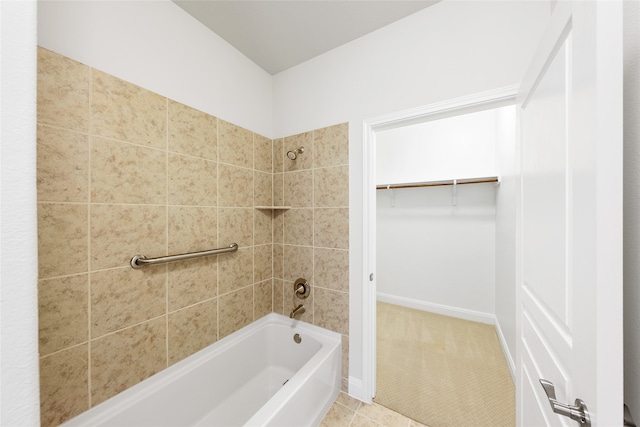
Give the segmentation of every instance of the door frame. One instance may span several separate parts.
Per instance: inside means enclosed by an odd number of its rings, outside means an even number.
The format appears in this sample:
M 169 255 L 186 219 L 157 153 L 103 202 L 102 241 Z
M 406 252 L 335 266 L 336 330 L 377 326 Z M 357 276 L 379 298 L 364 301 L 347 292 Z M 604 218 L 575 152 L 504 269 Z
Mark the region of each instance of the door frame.
M 367 119 L 363 120 L 363 184 L 362 188 L 363 202 L 363 215 L 362 222 L 363 240 L 362 303 L 362 322 L 363 368 L 362 389 L 355 393 L 359 399 L 370 404 L 376 392 L 376 296 L 377 292 L 376 277 L 376 132 L 469 113 L 515 104 L 519 86 L 513 85 L 497 89 L 483 92 Z

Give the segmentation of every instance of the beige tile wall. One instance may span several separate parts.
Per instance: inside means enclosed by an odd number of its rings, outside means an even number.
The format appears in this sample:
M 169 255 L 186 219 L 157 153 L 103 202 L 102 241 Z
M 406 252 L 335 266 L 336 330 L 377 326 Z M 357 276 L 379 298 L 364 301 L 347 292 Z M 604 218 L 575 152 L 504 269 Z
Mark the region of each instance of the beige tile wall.
M 346 123 L 274 141 L 116 78 L 45 49 L 38 48 L 38 174 L 39 304 L 42 426 L 56 425 L 99 403 L 270 312 L 289 313 L 298 301 L 293 299 L 293 280 L 305 276 L 313 285 L 312 296 L 304 302 L 308 311 L 300 318 L 343 334 L 343 389 L 348 375 L 348 132 Z M 235 253 L 134 270 L 129 267 L 129 259 L 138 252 L 152 257 L 224 246 L 236 241 L 241 248 Z M 286 158 L 286 151 L 304 145 L 306 150 L 294 163 Z M 254 209 L 254 207 L 289 204 L 291 211 Z
M 340 333 L 343 337 L 343 390 L 347 391 L 349 338 L 349 283 L 348 276 L 349 262 L 348 219 L 349 215 L 348 174 L 348 124 L 341 124 L 288 137 L 274 141 L 274 205 L 291 206 L 291 210 L 274 211 L 274 311 L 289 315 L 292 309 L 300 303 L 305 305 L 306 311 L 297 318 Z M 304 301 L 294 297 L 293 284 L 298 277 L 306 278 L 312 285 L 311 296 Z M 287 158 L 286 152 L 304 146 L 305 151 L 293 161 Z
M 272 205 L 272 141 L 266 138 L 41 48 L 38 59 L 38 142 L 39 302 L 42 425 L 55 425 L 95 405 L 272 311 L 272 213 L 253 209 L 254 203 Z M 151 257 L 225 246 L 236 241 L 241 249 L 236 253 L 134 270 L 127 264 L 133 255 L 141 253 Z

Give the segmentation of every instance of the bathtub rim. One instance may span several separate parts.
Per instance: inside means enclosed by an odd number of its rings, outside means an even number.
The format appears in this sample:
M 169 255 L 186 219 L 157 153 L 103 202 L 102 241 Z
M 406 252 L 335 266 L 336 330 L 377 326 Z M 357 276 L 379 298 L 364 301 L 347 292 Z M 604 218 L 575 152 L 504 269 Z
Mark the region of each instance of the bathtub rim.
M 244 426 L 258 426 L 265 425 L 273 419 L 287 402 L 285 397 L 293 395 L 306 385 L 318 368 L 332 357 L 336 350 L 341 361 L 342 355 L 342 338 L 341 334 L 304 322 L 293 320 L 289 325 L 292 334 L 298 332 L 311 333 L 313 337 L 321 342 L 321 348 L 296 372 L 294 376 L 259 409 L 250 419 L 245 422 Z M 327 413 L 340 391 L 341 372 L 339 373 L 338 384 L 332 400 L 325 403 L 318 413 L 320 420 L 316 419 L 312 420 L 310 425 L 316 425 Z M 284 316 L 271 313 L 284 318 L 287 322 L 289 319 Z
M 106 422 L 116 414 L 128 409 L 151 395 L 159 388 L 169 385 L 185 373 L 196 369 L 217 355 L 227 350 L 261 329 L 274 325 L 284 326 L 290 328 L 292 334 L 298 332 L 312 334 L 314 339 L 320 342 L 321 348 L 301 367 L 287 384 L 292 384 L 287 390 L 298 390 L 305 383 L 297 376 L 301 372 L 307 380 L 310 376 L 311 371 L 316 365 L 311 363 L 325 360 L 337 347 L 341 350 L 341 334 L 298 320 L 291 319 L 276 312 L 272 312 L 213 343 L 191 355 L 167 367 L 153 375 L 62 423 L 59 427 L 68 427 L 101 425 Z M 266 417 L 264 408 L 279 409 L 287 402 L 277 398 L 277 403 L 272 403 L 273 397 L 277 396 L 281 389 L 247 421 L 245 425 L 257 418 L 258 413 Z M 273 413 L 266 421 L 276 415 Z

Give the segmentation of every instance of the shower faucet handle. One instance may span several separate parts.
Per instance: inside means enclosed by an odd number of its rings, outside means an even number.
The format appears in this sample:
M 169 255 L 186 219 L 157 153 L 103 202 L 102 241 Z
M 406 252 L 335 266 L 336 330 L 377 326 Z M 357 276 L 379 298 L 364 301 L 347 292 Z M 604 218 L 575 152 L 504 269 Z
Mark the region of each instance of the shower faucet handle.
M 310 294 L 310 286 L 307 280 L 303 278 L 298 278 L 295 282 L 293 287 L 295 295 L 299 298 L 302 299 L 306 299 Z

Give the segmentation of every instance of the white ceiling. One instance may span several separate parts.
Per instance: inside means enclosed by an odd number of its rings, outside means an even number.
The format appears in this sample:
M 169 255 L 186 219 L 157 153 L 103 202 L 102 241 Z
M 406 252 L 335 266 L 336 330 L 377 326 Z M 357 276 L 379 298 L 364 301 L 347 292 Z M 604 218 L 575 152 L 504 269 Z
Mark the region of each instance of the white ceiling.
M 172 0 L 179 6 L 232 45 L 271 75 L 287 69 L 416 12 L 437 2 L 439 0 L 373 0 L 294 0 L 283 1 L 267 0 L 258 1 L 240 0 L 231 1 L 209 0 Z

